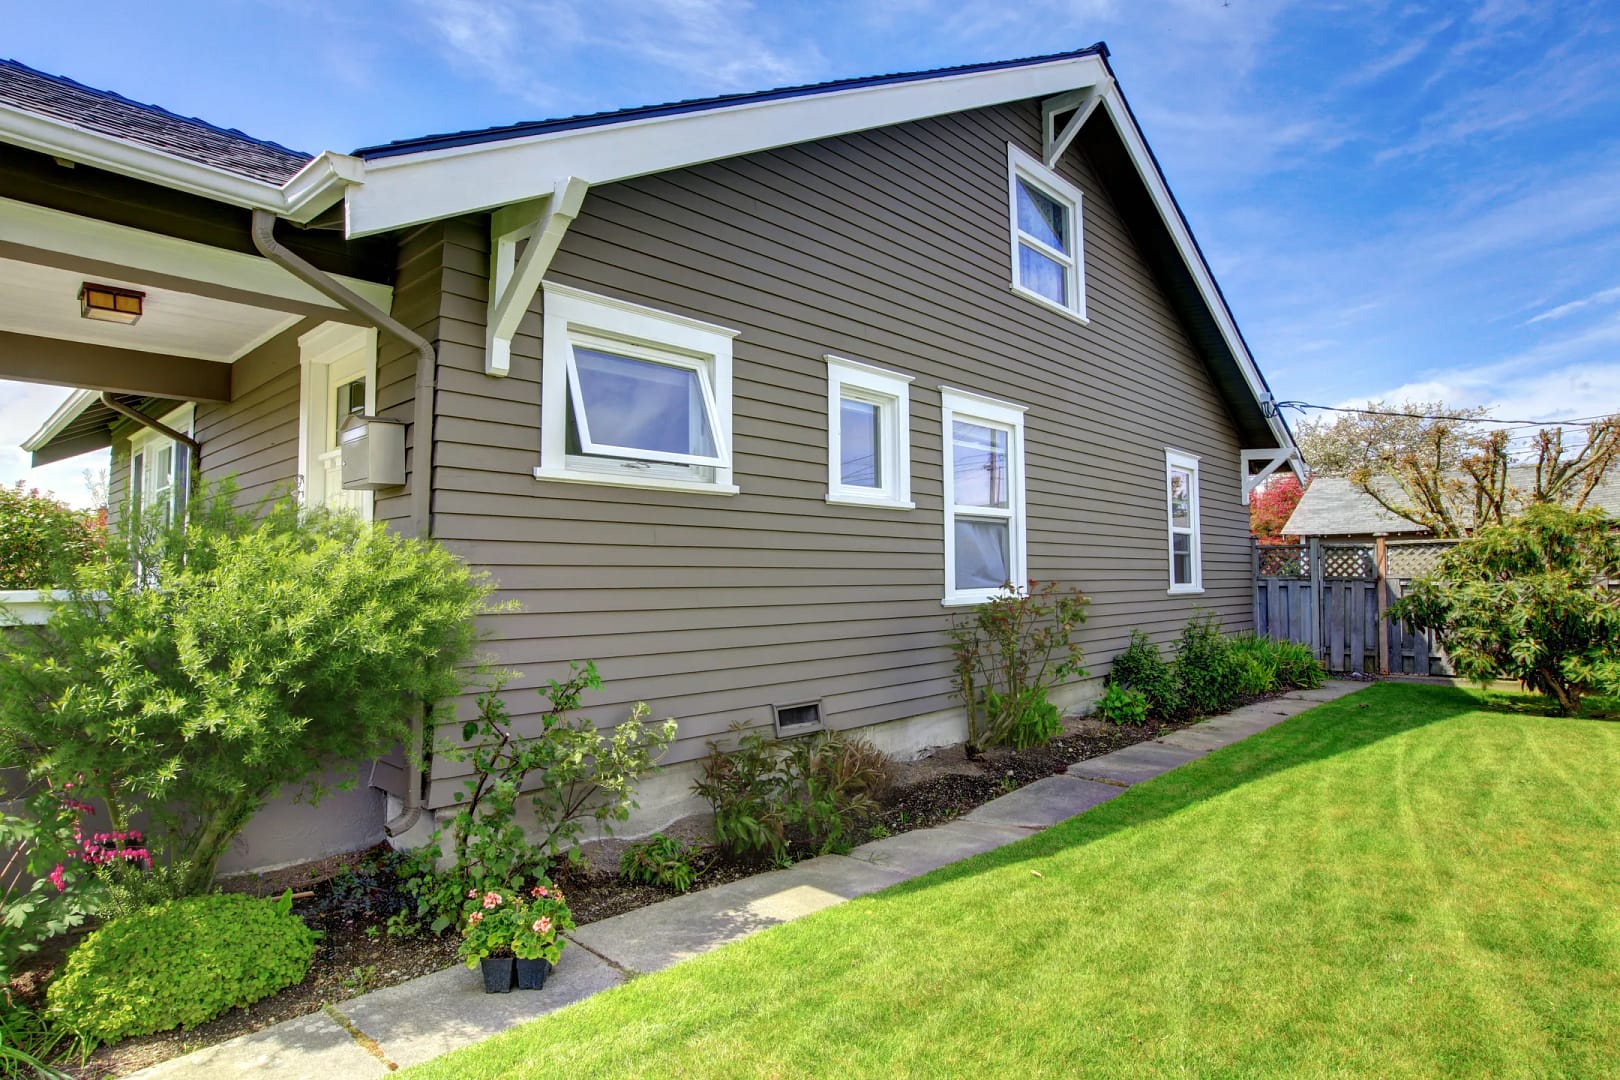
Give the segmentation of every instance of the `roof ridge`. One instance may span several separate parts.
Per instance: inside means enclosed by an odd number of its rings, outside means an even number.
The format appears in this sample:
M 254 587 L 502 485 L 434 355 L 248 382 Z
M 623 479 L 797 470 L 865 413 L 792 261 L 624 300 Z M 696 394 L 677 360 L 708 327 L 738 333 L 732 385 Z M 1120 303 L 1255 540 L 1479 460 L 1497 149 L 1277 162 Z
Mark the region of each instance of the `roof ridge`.
M 1081 49 L 1006 60 L 970 63 L 905 72 L 847 77 L 813 83 L 627 107 L 535 121 L 525 121 L 403 139 L 353 150 L 358 157 L 377 158 L 498 141 L 534 135 L 734 106 L 752 102 L 823 93 L 860 86 L 870 86 L 1018 67 L 1095 55 L 1109 56 L 1107 43 L 1100 41 Z

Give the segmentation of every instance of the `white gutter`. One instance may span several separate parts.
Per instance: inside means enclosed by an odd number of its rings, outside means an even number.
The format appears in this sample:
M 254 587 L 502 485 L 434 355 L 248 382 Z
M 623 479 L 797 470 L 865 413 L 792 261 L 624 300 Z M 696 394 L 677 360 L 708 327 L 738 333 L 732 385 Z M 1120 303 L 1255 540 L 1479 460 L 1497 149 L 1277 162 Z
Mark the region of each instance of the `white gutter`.
M 342 199 L 347 186 L 363 181 L 364 163 L 355 157 L 327 152 L 315 158 L 282 186 L 236 174 L 123 139 L 7 105 L 0 105 L 0 141 L 239 207 L 265 210 L 304 224 Z

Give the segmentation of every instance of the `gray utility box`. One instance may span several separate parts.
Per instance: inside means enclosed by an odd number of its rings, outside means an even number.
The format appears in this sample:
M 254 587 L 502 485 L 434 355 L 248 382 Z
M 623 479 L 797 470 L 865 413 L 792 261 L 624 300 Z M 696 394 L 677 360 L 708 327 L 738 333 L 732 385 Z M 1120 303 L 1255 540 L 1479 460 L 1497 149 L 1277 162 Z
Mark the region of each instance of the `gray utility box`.
M 339 429 L 342 487 L 346 490 L 376 490 L 402 486 L 405 482 L 405 426 L 402 421 L 354 414 L 346 419 Z

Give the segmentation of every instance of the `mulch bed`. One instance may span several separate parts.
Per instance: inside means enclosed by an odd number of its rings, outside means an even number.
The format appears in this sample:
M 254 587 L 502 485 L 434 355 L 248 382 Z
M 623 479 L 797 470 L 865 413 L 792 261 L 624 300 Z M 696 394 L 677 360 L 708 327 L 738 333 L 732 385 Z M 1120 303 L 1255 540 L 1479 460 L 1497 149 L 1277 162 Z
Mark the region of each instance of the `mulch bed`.
M 230 889 L 277 897 L 287 888 L 314 893 L 295 902 L 294 910 L 323 935 L 308 976 L 300 985 L 193 1029 L 130 1038 L 98 1050 L 83 1065 L 66 1068 L 70 1075 L 86 1080 L 117 1076 L 305 1014 L 367 992 L 437 971 L 456 964 L 456 935 L 388 936 L 387 918 L 407 904 L 391 872 L 387 847 L 328 859 L 287 870 L 224 883 Z M 1064 771 L 1069 765 L 1166 734 L 1187 725 L 1155 723 L 1117 728 L 1092 719 L 1069 719 L 1062 734 L 1047 745 L 1023 750 L 999 748 L 969 760 L 959 747 L 939 751 L 922 762 L 898 766 L 896 784 L 880 801 L 880 810 L 861 839 L 925 828 L 948 822 L 1011 790 Z M 618 879 L 612 845 L 585 866 L 565 866 L 557 875 L 577 924 L 583 925 L 671 898 L 671 890 L 624 883 Z M 694 892 L 747 877 L 772 867 L 741 864 L 713 854 L 693 885 Z M 815 850 L 799 847 L 792 852 L 795 858 L 813 857 Z

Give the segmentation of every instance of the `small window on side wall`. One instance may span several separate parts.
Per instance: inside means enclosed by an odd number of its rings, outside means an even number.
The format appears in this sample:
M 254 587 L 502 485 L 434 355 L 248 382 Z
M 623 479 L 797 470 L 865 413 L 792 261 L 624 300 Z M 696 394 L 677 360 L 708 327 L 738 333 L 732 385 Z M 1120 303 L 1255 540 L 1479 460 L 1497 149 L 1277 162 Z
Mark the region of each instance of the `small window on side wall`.
M 731 483 L 731 382 L 733 329 L 546 282 L 543 325 L 541 464 L 534 472 L 538 479 L 689 490 L 728 495 L 738 491 Z
M 1172 450 L 1166 450 L 1166 481 L 1170 584 L 1169 593 L 1194 593 L 1202 591 L 1201 538 L 1199 515 L 1199 458 Z
M 911 510 L 909 435 L 909 386 L 912 377 L 828 354 L 828 430 L 829 464 L 828 502 Z
M 1038 160 L 1009 144 L 1009 201 L 1013 290 L 1084 322 L 1086 318 L 1080 191 Z
M 995 596 L 1009 585 L 1022 588 L 1028 580 L 1024 483 L 1024 407 L 942 387 L 944 449 L 945 569 L 945 605 L 978 604 Z

